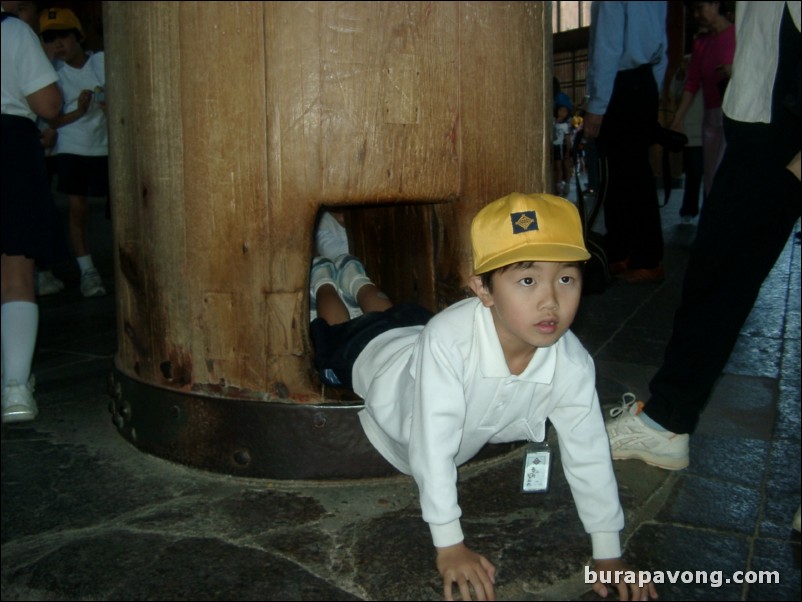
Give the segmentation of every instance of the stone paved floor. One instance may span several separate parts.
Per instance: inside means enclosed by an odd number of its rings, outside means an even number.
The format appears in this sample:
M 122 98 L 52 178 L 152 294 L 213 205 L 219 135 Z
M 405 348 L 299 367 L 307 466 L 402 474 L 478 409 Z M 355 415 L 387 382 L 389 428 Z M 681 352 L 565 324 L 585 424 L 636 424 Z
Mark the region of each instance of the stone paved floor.
M 115 296 L 84 300 L 78 291 L 77 273 L 68 266 L 56 273 L 67 281 L 67 291 L 41 300 L 40 346 L 34 363 L 41 414 L 35 422 L 2 426 L 2 600 L 436 600 L 442 597 L 428 532 L 420 518 L 415 486 L 407 477 L 331 482 L 280 481 L 234 478 L 187 468 L 139 452 L 118 435 L 109 418 L 106 385 L 116 347 Z M 800 537 L 789 525 L 800 500 L 800 246 L 790 240 L 751 316 L 691 444 L 691 467 L 674 474 L 633 461 L 615 463 L 628 525 L 623 535 L 628 558 L 649 571 L 704 571 L 722 583 L 666 583 L 658 588 L 662 600 L 800 600 Z M 590 549 L 560 469 L 554 471 L 549 494 L 523 495 L 518 492 L 521 451 L 469 465 L 460 471 L 460 495 L 469 542 L 498 566 L 497 598 L 521 600 L 596 600 L 582 580 Z M 605 406 L 613 405 L 625 390 L 644 394 L 669 335 L 688 247 L 696 227 L 677 224 L 677 194 L 663 211 L 667 277 L 661 285 L 613 286 L 603 294 L 586 296 L 574 329 L 597 361 L 599 393 Z M 113 288 L 110 229 L 99 204 L 92 215 L 97 261 L 109 289 Z M 735 583 L 736 571 L 775 571 L 780 583 Z

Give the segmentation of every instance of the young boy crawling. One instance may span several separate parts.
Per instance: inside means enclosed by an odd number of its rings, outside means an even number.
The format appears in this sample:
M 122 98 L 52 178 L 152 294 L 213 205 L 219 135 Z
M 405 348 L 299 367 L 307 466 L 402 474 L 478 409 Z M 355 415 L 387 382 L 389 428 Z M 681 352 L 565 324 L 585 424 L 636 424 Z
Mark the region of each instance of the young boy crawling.
M 622 600 L 656 597 L 654 585 L 625 584 L 624 572 L 633 570 L 622 561 L 619 535 L 624 523 L 604 423 L 596 392 L 594 362 L 577 338 L 569 330 L 580 303 L 583 262 L 589 258 L 577 209 L 569 202 L 553 195 L 513 193 L 484 207 L 474 218 L 471 229 L 474 271 L 469 284 L 477 297 L 461 301 L 434 316 L 413 306 L 396 306 L 333 326 L 318 318 L 311 326 L 320 376 L 351 386 L 366 402 L 359 415 L 365 433 L 377 450 L 400 471 L 413 476 L 419 488 L 423 519 L 429 524 L 447 601 L 452 599 L 452 585 L 456 583 L 463 599 L 494 600 L 495 566 L 464 543 L 457 492 L 457 467 L 470 459 L 488 442 L 544 441 L 546 420 L 550 420 L 558 434 L 563 467 L 585 529 L 591 536 L 595 571 L 622 571 L 615 585 Z M 339 262 L 351 271 L 328 273 L 325 283 L 312 277 L 313 296 L 325 285 L 335 286 L 340 294 L 356 297 L 369 280 L 356 268 L 355 261 Z M 592 589 L 606 597 L 607 587 L 597 580 Z

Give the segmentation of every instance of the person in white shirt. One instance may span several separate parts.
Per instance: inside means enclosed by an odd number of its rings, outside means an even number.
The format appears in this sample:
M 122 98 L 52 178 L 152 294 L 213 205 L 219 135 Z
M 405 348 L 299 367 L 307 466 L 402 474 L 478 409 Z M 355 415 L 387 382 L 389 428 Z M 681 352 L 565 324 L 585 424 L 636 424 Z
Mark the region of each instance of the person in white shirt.
M 457 499 L 457 467 L 472 458 L 486 443 L 544 440 L 549 419 L 558 433 L 562 461 L 581 519 L 591 538 L 597 571 L 631 570 L 621 559 L 620 534 L 624 521 L 597 394 L 593 359 L 569 330 L 581 299 L 582 265 L 590 256 L 585 247 L 579 213 L 571 202 L 553 195 L 513 193 L 486 206 L 474 218 L 471 231 L 474 271 L 469 283 L 476 296 L 458 303 L 433 316 L 425 309 L 410 304 L 363 316 L 342 325 L 325 328 L 327 348 L 324 358 L 315 357 L 319 371 L 331 370 L 343 381 L 351 380 L 354 392 L 364 399 L 365 407 L 359 415 L 364 431 L 375 448 L 398 470 L 414 477 L 419 488 L 423 519 L 429 524 L 446 598 L 450 600 L 455 582 L 463 599 L 471 599 L 471 587 L 478 599 L 494 600 L 495 568 L 485 557 L 466 547 L 460 523 L 461 511 Z M 630 584 L 633 600 L 656 595 L 653 584 L 642 587 Z M 623 599 L 629 593 L 622 579 L 615 585 Z M 603 596 L 607 588 L 598 580 L 592 588 Z
M 34 286 L 35 261 L 50 261 L 52 249 L 51 215 L 54 208 L 53 201 L 47 182 L 45 162 L 36 122 L 37 116 L 52 118 L 58 114 L 62 99 L 56 83 L 58 78 L 33 30 L 11 12 L 19 7 L 4 1 L 2 8 L 2 167 L 2 263 L 0 271 L 2 278 L 2 423 L 33 420 L 39 412 L 33 394 L 33 379 L 31 367 L 36 341 L 39 319 Z
M 668 46 L 666 24 L 668 3 L 664 1 L 607 1 L 592 1 L 588 53 L 586 112 L 584 119 L 585 138 L 593 139 L 600 160 L 602 177 L 597 203 L 604 208 L 605 248 L 611 272 L 619 282 L 631 284 L 659 282 L 664 279 L 664 245 L 657 192 L 648 152 L 657 135 L 659 96 L 668 62 Z
M 753 307 L 763 283 L 783 251 L 800 216 L 800 16 L 800 2 L 737 2 L 735 17 L 737 43 L 730 81 L 722 104 L 727 147 L 710 192 L 703 205 L 684 278 L 682 295 L 662 364 L 648 386 L 651 395 L 645 403 L 634 399 L 607 427 L 614 459 L 637 459 L 673 471 L 689 466 L 689 439 L 737 341 L 742 328 Z
M 40 17 L 40 34 L 48 53 L 56 59 L 59 83 L 64 99 L 63 112 L 48 124 L 59 133 L 52 154 L 57 156 L 58 191 L 67 195 L 69 202 L 69 235 L 81 274 L 81 293 L 88 298 L 107 294 L 101 278 L 94 265 L 89 247 L 88 224 L 89 209 L 88 196 L 108 197 L 108 131 L 105 110 L 105 61 L 103 52 L 86 53 L 81 45 L 84 37 L 80 21 L 71 10 L 64 8 L 51 8 L 43 11 Z

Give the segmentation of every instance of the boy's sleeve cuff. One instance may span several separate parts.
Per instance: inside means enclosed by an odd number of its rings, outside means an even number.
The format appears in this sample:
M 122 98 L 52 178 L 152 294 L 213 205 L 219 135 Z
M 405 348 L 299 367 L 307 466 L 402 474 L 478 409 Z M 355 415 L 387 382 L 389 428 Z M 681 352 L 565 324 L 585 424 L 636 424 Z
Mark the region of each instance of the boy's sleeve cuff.
M 619 532 L 597 532 L 591 534 L 593 553 L 593 558 L 597 560 L 613 558 L 620 558 L 622 554 L 620 543 Z
M 430 530 L 435 547 L 446 547 L 460 543 L 465 539 L 461 528 L 459 518 L 449 523 L 443 524 L 429 524 Z

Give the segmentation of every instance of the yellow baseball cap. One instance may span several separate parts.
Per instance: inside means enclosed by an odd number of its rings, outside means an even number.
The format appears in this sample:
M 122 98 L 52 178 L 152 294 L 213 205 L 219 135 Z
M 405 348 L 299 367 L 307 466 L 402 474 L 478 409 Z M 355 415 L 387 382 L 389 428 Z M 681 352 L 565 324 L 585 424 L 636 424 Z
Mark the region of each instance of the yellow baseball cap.
M 547 261 L 562 262 L 585 261 L 591 257 L 584 244 L 583 229 L 578 210 L 573 203 L 563 198 L 547 194 L 526 194 L 514 192 L 489 204 L 479 211 L 472 221 L 471 231 L 474 271 L 477 275 L 518 262 L 527 261 Z
M 47 9 L 40 14 L 40 33 L 50 30 L 66 30 L 75 29 L 83 36 L 82 26 L 79 20 L 71 9 L 54 7 Z

